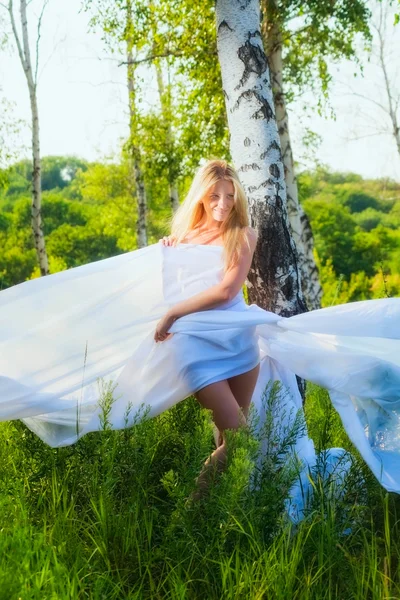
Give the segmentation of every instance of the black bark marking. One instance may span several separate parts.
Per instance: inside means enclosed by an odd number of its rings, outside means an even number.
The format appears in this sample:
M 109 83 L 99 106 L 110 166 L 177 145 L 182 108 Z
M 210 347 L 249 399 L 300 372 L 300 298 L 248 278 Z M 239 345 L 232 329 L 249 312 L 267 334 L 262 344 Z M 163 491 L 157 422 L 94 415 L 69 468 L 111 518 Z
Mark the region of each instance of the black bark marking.
M 261 106 L 259 110 L 253 115 L 253 118 L 258 119 L 266 119 L 267 121 L 274 120 L 275 120 L 275 115 L 273 109 L 266 99 L 261 96 L 260 98 Z
M 272 187 L 278 190 L 278 191 L 282 189 L 284 189 L 283 188 L 279 181 L 275 180 L 271 178 L 269 178 L 263 182 L 259 187 Z
M 247 186 L 246 190 L 250 193 L 267 187 L 274 191 L 272 194 L 264 196 L 265 201 L 274 207 L 278 207 L 279 210 L 282 210 L 282 200 L 279 195 L 279 193 L 283 188 L 279 181 L 273 180 L 272 178 L 268 178 L 257 186 Z M 239 169 L 238 172 L 243 171 L 256 170 L 254 169 L 260 170 L 260 167 L 257 165 L 245 165 Z M 270 202 L 273 197 L 274 202 Z
M 260 159 L 264 160 L 267 156 L 270 151 L 273 150 L 278 150 L 280 153 L 280 147 L 277 141 L 275 140 L 267 147 L 266 151 L 261 154 Z
M 264 97 L 255 90 L 254 89 L 250 90 L 247 90 L 240 94 L 237 100 L 234 105 L 232 110 L 238 110 L 239 106 L 242 99 L 249 100 L 254 97 L 260 105 L 260 108 L 256 112 L 249 116 L 254 119 L 265 119 L 268 121 L 275 120 L 275 115 L 272 108 Z
M 251 163 L 253 164 L 246 164 L 241 166 L 238 170 L 238 172 L 244 172 L 260 170 L 260 166 L 256 163 Z
M 250 4 L 252 0 L 239 0 L 239 9 L 242 10 L 246 10 L 249 5 Z
M 226 21 L 227 20 L 222 20 L 218 27 L 218 35 L 219 35 L 222 29 L 227 29 L 232 32 L 233 30 Z
M 261 34 L 259 30 L 255 30 L 254 32 L 249 32 L 248 35 L 249 41 L 251 38 L 255 38 L 258 37 L 261 41 Z
M 238 86 L 234 89 L 238 89 L 244 85 L 249 78 L 251 73 L 255 73 L 259 78 L 268 69 L 269 63 L 261 45 L 254 45 L 250 42 L 250 38 L 255 36 L 255 34 L 248 33 L 248 39 L 244 45 L 239 48 L 238 52 L 238 56 L 244 65 L 244 71 Z
M 245 147 L 249 147 L 251 145 L 251 141 L 247 136 L 244 140 L 244 145 Z
M 280 169 L 278 164 L 274 163 L 270 165 L 269 166 L 269 171 L 272 176 L 277 179 L 281 178 L 280 177 Z

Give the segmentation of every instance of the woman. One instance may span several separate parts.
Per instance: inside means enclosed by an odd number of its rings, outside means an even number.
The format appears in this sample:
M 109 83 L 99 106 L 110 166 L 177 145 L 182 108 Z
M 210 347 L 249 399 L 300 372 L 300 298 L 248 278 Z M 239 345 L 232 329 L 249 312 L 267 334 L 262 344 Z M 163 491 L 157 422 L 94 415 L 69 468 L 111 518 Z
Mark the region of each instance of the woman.
M 183 243 L 224 246 L 226 250 L 224 275 L 219 283 L 171 307 L 157 326 L 154 337 L 156 342 L 165 342 L 169 336 L 169 329 L 176 320 L 186 315 L 200 311 L 222 307 L 239 295 L 250 268 L 257 240 L 257 232 L 248 225 L 247 204 L 244 191 L 234 169 L 223 160 L 214 160 L 209 162 L 199 170 L 186 199 L 177 212 L 172 225 L 173 236 L 160 239 L 165 246 Z M 225 429 L 237 429 L 247 415 L 259 372 L 259 357 L 257 341 L 255 339 L 251 351 L 257 363 L 253 368 L 217 382 L 205 386 L 193 394 L 203 407 L 212 410 L 214 421 L 220 432 L 219 446 L 212 454 L 206 464 L 198 481 L 200 487 L 207 477 L 207 467 L 224 465 L 226 458 L 226 442 L 224 434 Z M 247 335 L 244 329 L 238 336 Z
M 270 381 L 280 381 L 287 392 L 280 400 L 280 419 L 288 425 L 302 406 L 295 374 L 326 388 L 349 436 L 383 486 L 390 491 L 400 492 L 400 299 L 392 298 L 352 303 L 285 318 L 244 302 L 241 288 L 249 270 L 256 242 L 256 233 L 249 227 L 244 194 L 234 170 L 223 161 L 210 161 L 198 171 L 188 194 L 172 222 L 172 237 L 142 249 L 21 284 L 0 292 L 0 420 L 21 419 L 51 447 L 71 444 L 90 431 L 102 430 L 102 399 L 114 397 L 106 418 L 114 430 L 133 425 L 144 407 L 151 418 L 194 393 L 204 407 L 211 409 L 220 432 L 244 423 L 251 400 L 263 423 L 263 391 Z M 295 450 L 305 469 L 316 461 L 313 444 L 306 432 L 297 439 Z M 198 483 L 202 488 L 208 468 L 224 464 L 226 449 L 224 439 L 204 468 Z

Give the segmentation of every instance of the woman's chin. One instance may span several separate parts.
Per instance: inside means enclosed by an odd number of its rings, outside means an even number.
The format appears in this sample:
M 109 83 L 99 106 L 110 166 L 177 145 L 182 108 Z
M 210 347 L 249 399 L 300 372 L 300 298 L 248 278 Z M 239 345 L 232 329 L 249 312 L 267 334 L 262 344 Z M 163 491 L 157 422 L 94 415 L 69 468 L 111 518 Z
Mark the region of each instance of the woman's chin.
M 223 215 L 214 214 L 213 217 L 214 221 L 216 221 L 218 223 L 224 223 L 222 222 L 226 221 L 227 217 L 226 215 L 221 216 Z

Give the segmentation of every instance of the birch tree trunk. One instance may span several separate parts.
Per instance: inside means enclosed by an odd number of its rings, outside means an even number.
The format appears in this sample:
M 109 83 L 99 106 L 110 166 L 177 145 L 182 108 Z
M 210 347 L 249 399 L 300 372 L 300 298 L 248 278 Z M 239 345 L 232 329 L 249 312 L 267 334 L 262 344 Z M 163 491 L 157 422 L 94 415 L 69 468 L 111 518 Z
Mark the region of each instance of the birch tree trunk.
M 167 129 L 167 143 L 168 147 L 172 152 L 173 148 L 173 134 L 170 121 L 170 104 L 166 99 L 165 90 L 163 80 L 162 71 L 159 63 L 155 61 L 155 65 L 158 89 L 163 117 L 166 123 Z M 169 171 L 168 175 L 169 189 L 169 194 L 172 213 L 175 213 L 179 207 L 179 196 L 176 181 L 174 181 Z
M 282 153 L 282 158 L 284 167 L 287 197 L 287 209 L 293 238 L 298 252 L 301 275 L 302 290 L 305 297 L 308 308 L 313 309 L 320 308 L 322 293 L 319 277 L 313 254 L 313 237 L 311 227 L 299 201 L 297 181 L 295 173 L 294 161 L 289 130 L 289 123 L 283 84 L 282 36 L 279 23 L 275 18 L 271 23 L 264 17 L 261 30 L 269 61 L 273 95 L 276 114 L 276 118 Z M 265 1 L 262 6 L 267 6 Z
M 129 144 L 129 149 L 132 172 L 132 178 L 135 184 L 138 211 L 136 231 L 137 231 L 137 241 L 138 249 L 147 246 L 147 201 L 143 175 L 140 158 L 140 149 L 138 145 L 138 126 L 136 100 L 135 77 L 135 66 L 133 58 L 133 44 L 131 32 L 133 27 L 132 12 L 132 1 L 128 0 L 126 8 L 127 20 L 126 26 L 127 65 L 127 80 L 129 100 L 129 131 L 130 135 Z
M 301 288 L 298 258 L 289 223 L 286 204 L 286 191 L 279 137 L 274 109 L 268 62 L 263 48 L 260 29 L 260 13 L 259 0 L 216 0 L 217 29 L 217 44 L 230 133 L 230 146 L 232 158 L 246 192 L 252 225 L 259 230 L 259 239 L 249 277 L 249 300 L 268 310 L 287 316 L 304 312 L 306 308 Z
M 33 163 L 32 180 L 31 224 L 40 271 L 42 276 L 49 274 L 48 259 L 45 244 L 45 240 L 42 227 L 41 206 L 42 195 L 41 192 L 41 158 L 40 151 L 39 118 L 37 98 L 38 45 L 38 41 L 40 37 L 40 29 L 41 21 L 46 3 L 44 3 L 42 12 L 39 18 L 38 25 L 38 39 L 36 45 L 37 50 L 35 72 L 33 72 L 30 50 L 28 31 L 27 8 L 27 0 L 20 0 L 20 13 L 22 37 L 21 41 L 17 28 L 14 16 L 13 7 L 13 1 L 9 0 L 8 8 L 12 29 L 21 63 L 28 86 L 31 112 L 32 142 L 32 159 Z

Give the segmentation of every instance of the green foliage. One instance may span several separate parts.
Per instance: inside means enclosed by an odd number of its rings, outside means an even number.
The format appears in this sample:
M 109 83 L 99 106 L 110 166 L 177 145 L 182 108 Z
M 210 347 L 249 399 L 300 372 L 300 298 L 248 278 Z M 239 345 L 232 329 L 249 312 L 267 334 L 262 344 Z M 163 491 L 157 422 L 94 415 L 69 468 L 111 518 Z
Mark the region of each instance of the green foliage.
M 385 180 L 364 180 L 359 176 L 352 174 L 332 173 L 320 168 L 315 173 L 302 173 L 299 178 L 299 189 L 301 200 L 309 218 L 313 230 L 317 263 L 324 292 L 323 304 L 326 305 L 370 298 L 399 295 L 400 238 L 399 232 L 400 218 L 400 185 L 394 182 Z
M 351 213 L 360 213 L 368 209 L 368 208 L 383 212 L 389 212 L 393 206 L 393 201 L 381 201 L 374 197 L 364 193 L 354 192 L 349 191 L 346 195 L 346 193 L 341 197 L 341 201 L 344 206 L 348 207 Z
M 294 1 L 270 2 L 278 7 L 275 14 L 280 19 L 283 32 L 285 69 L 284 77 L 288 90 L 288 99 L 293 98 L 306 88 L 310 88 L 326 97 L 332 77 L 329 66 L 342 59 L 352 59 L 357 61 L 357 42 L 361 39 L 370 40 L 369 22 L 370 12 L 367 2 L 360 0 L 345 0 L 339 3 L 328 0 L 300 2 Z
M 114 165 L 90 165 L 79 159 L 67 157 L 50 157 L 43 160 L 47 181 L 55 188 L 43 192 L 42 213 L 51 273 L 111 256 L 135 247 L 134 225 L 136 212 L 132 208 L 132 200 L 127 191 L 126 167 Z M 31 231 L 31 205 L 30 192 L 31 166 L 29 161 L 20 161 L 8 169 L 8 185 L 0 194 L 0 269 L 2 288 L 21 282 L 37 275 L 36 260 Z
M 42 183 L 42 191 L 51 190 L 56 188 L 63 189 L 73 180 L 79 170 L 85 171 L 88 165 L 87 161 L 74 157 L 47 156 L 42 159 L 41 171 Z

